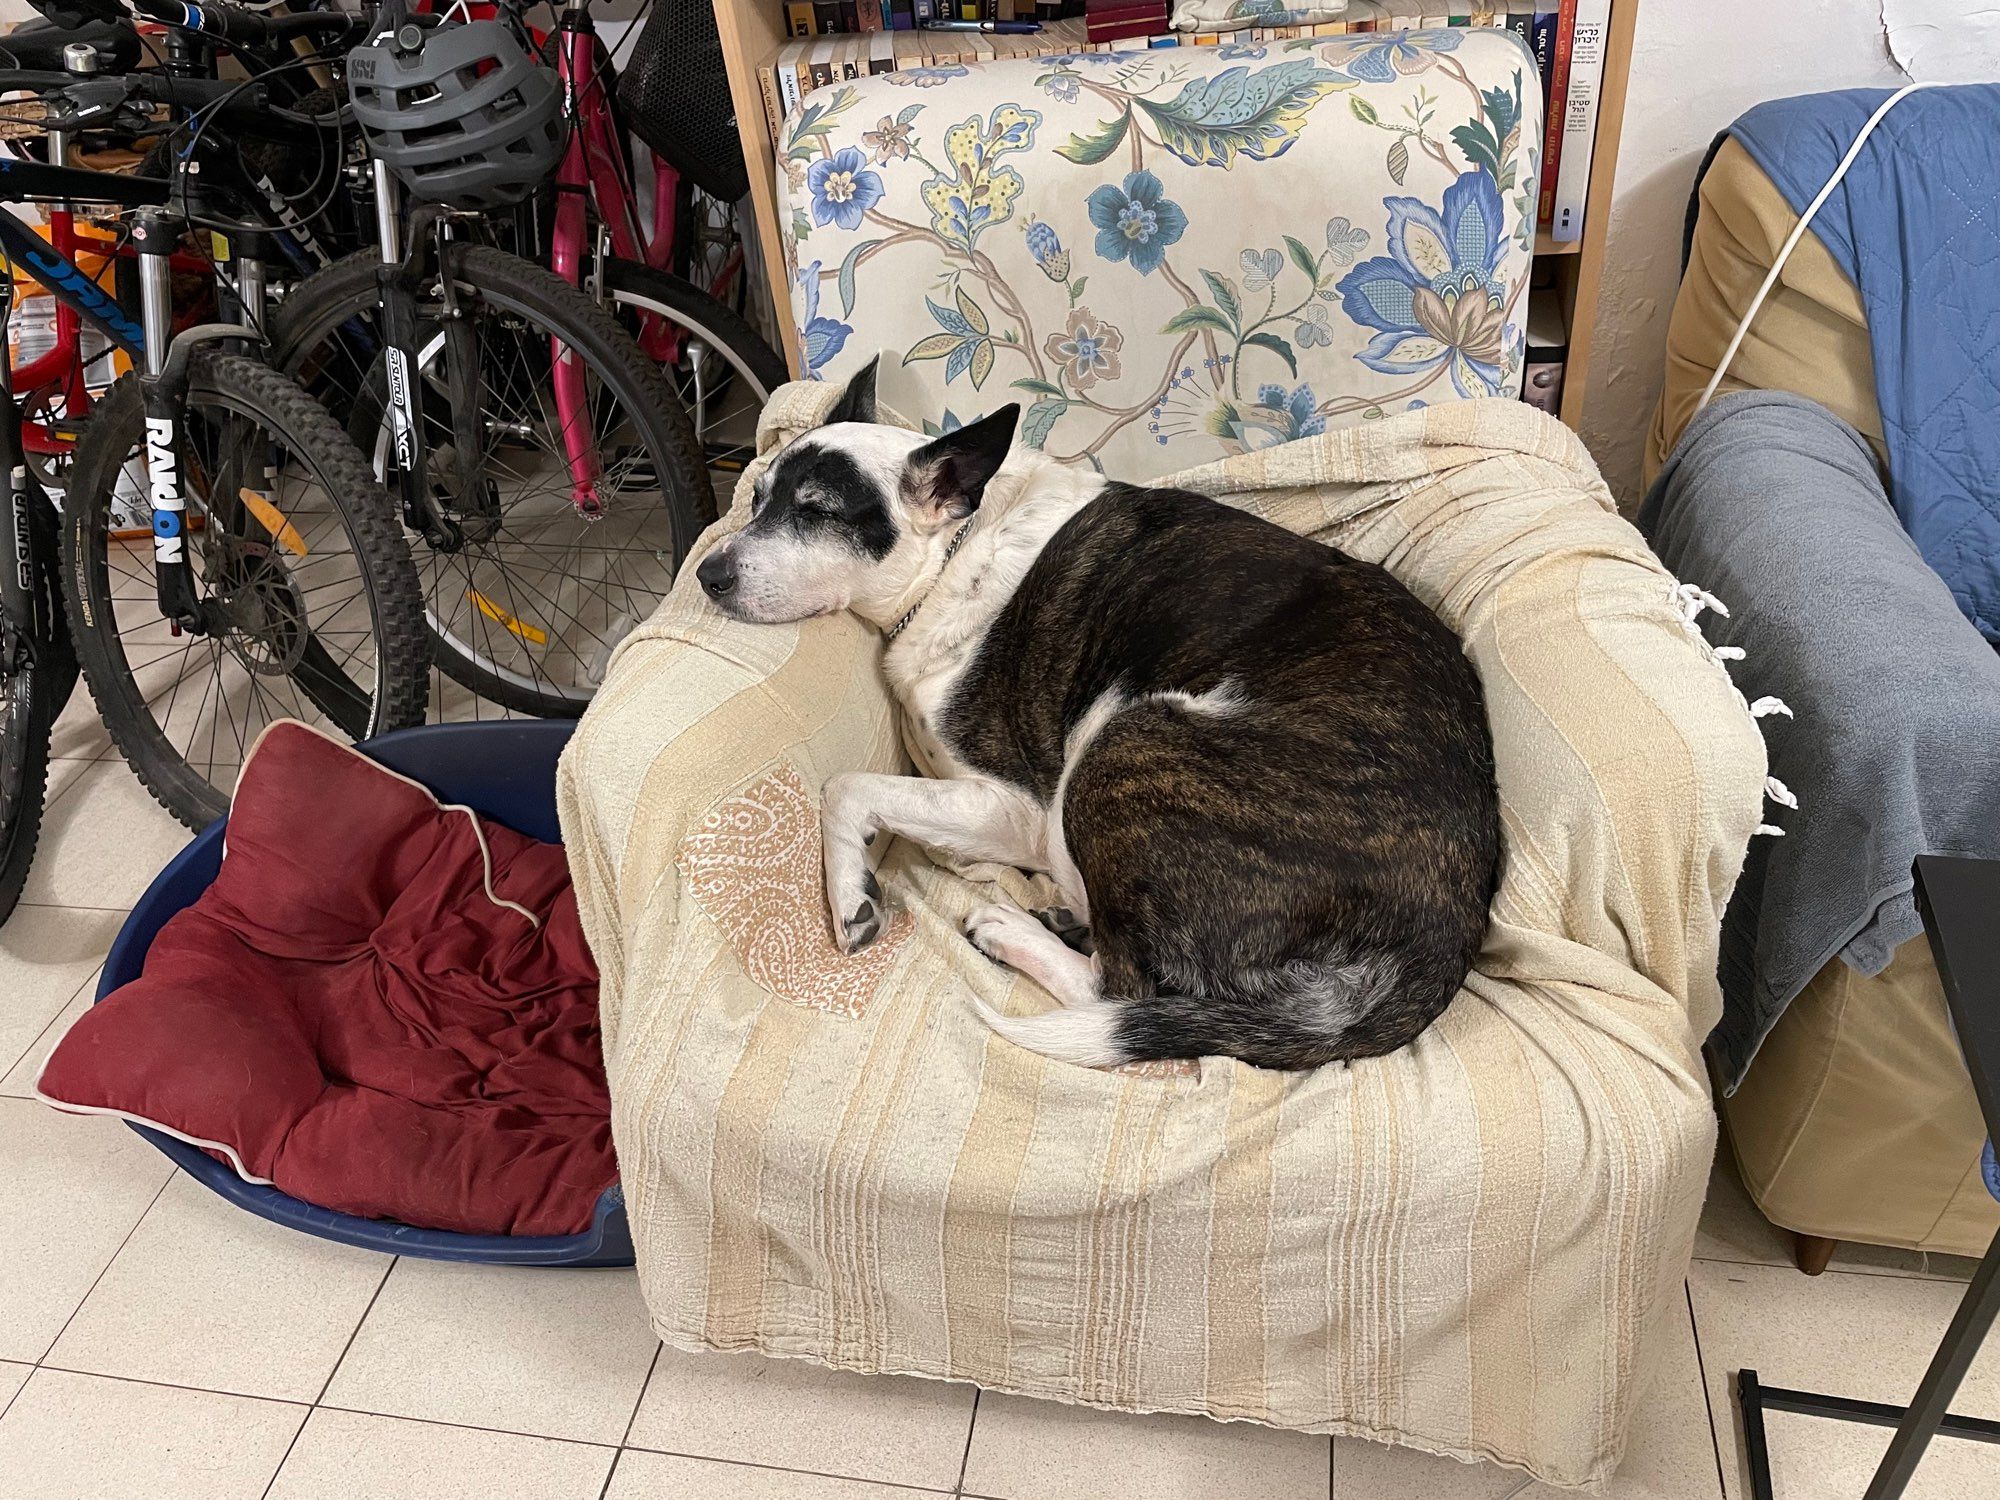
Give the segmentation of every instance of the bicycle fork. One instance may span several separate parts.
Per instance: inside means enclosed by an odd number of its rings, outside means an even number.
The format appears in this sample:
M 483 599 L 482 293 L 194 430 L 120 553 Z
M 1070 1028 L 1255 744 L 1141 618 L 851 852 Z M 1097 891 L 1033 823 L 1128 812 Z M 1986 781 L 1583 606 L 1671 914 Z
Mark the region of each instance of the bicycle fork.
M 139 214 L 132 239 L 138 258 L 144 338 L 142 390 L 148 499 L 152 510 L 156 596 L 160 613 L 177 629 L 200 631 L 203 623 L 187 553 L 186 504 L 180 467 L 180 425 L 185 411 L 186 353 L 182 352 L 174 380 L 169 378 L 171 331 L 171 252 L 176 236 L 167 215 L 151 210 Z
M 192 354 L 200 344 L 257 337 L 240 323 L 207 323 L 174 333 L 171 321 L 171 256 L 179 238 L 179 221 L 162 209 L 152 208 L 139 212 L 131 239 L 138 258 L 144 342 L 139 382 L 142 396 L 147 497 L 152 511 L 156 601 L 161 614 L 175 630 L 207 635 L 226 625 L 198 596 L 188 549 L 188 500 L 191 476 L 183 472 L 181 460 Z

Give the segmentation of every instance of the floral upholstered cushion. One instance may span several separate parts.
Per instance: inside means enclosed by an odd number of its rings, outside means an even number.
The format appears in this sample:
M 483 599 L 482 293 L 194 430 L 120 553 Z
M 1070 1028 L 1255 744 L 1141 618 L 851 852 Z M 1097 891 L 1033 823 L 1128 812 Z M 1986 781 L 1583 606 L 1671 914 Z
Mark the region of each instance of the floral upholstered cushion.
M 1539 88 L 1532 59 L 1506 30 L 1457 29 L 1098 53 L 906 69 L 811 92 L 783 129 L 781 213 L 805 374 L 840 380 L 881 351 L 884 403 L 937 431 L 1018 400 L 1024 442 L 1134 480 L 1426 404 L 1519 391 L 1533 218 Z

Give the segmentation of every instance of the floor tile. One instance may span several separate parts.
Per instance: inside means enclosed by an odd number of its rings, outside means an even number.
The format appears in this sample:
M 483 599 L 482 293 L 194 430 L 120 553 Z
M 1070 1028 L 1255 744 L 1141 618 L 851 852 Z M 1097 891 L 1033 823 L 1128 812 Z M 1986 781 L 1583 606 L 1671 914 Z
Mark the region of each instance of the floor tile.
M 1695 1257 L 1718 1262 L 1796 1267 L 1791 1234 L 1766 1220 L 1749 1196 L 1725 1143 L 1718 1153 L 1696 1241 Z M 1926 1277 L 1965 1281 L 1977 1266 L 1976 1259 L 1844 1241 L 1834 1255 L 1830 1268 L 1859 1273 Z
M 347 1412 L 322 1409 L 313 1412 L 269 1491 L 268 1500 L 498 1500 L 597 1500 L 616 1453 L 613 1448 Z
M 975 1394 L 973 1387 L 919 1379 L 830 1370 L 807 1361 L 742 1354 L 696 1353 L 663 1348 L 627 1441 L 633 1447 L 947 1490 L 956 1484 L 965 1453 Z
M 10 1495 L 51 1500 L 259 1500 L 307 1413 L 301 1406 L 42 1369 L 36 1372 L 0 1420 L 0 1475 L 7 1476 Z
M 320 1394 L 391 1264 L 388 1257 L 286 1229 L 242 1211 L 183 1173 L 168 1185 L 68 1325 L 44 1362 L 60 1368 L 241 1394 L 311 1402 Z
M 1256 1494 L 1306 1500 L 1328 1496 L 1329 1440 L 1240 1422 L 1220 1423 L 1197 1417 L 1139 1416 L 986 1393 L 981 1399 L 964 1478 L 966 1494 L 1013 1500 L 1225 1500 Z
M 0 1414 L 4 1414 L 6 1408 L 33 1371 L 33 1365 L 0 1360 Z
M 1336 1500 L 1508 1500 L 1537 1488 L 1528 1474 L 1493 1463 L 1467 1463 L 1406 1448 L 1389 1446 L 1355 1438 L 1337 1438 L 1333 1440 L 1332 1493 Z
M 1766 1436 L 1775 1494 L 1781 1500 L 1855 1500 L 1863 1495 L 1893 1435 L 1888 1429 L 1861 1426 L 1792 1414 L 1767 1416 Z M 2000 1458 L 1991 1444 L 1941 1438 L 1932 1441 L 1902 1500 L 1991 1500 L 2000 1490 Z M 1732 1495 L 1746 1494 L 1746 1479 L 1733 1472 L 1730 1477 Z
M 33 1099 L 36 1080 L 48 1055 L 73 1023 L 93 1002 L 99 975 L 93 973 L 12 1067 L 0 1076 L 0 1096 Z M 17 915 L 31 909 L 17 908 Z M 122 920 L 124 914 L 112 914 Z
M 1689 1276 L 1711 1407 L 1723 1448 L 1723 1474 L 1728 1495 L 1735 1500 L 1745 1494 L 1733 1390 L 1738 1370 L 1756 1369 L 1762 1382 L 1892 1403 L 1908 1402 L 1951 1317 L 1963 1290 L 1954 1283 L 1894 1276 L 1829 1272 L 1817 1279 L 1788 1268 L 1696 1263 Z M 1841 1423 L 1787 1417 L 1771 1421 L 1774 1467 L 1781 1462 L 1793 1476 L 1792 1487 L 1778 1486 L 1785 1500 L 1858 1494 L 1865 1488 L 1870 1447 Z M 1976 1416 L 2000 1417 L 2000 1340 L 1990 1340 L 1972 1365 L 1953 1410 Z M 1965 1446 L 1985 1465 L 1987 1495 L 1993 1494 L 2000 1463 L 1991 1446 L 1939 1442 L 1934 1451 Z M 1910 1500 L 1945 1481 L 1933 1476 L 1931 1462 L 1920 1474 Z M 1960 1461 L 1938 1458 L 1936 1476 L 1948 1475 Z
M 468 1265 L 404 1259 L 397 1263 L 340 1365 L 323 1402 L 331 1406 L 590 1442 L 619 1443 L 629 1423 L 657 1347 L 632 1271 L 555 1270 Z
M 22 898 L 25 903 L 130 908 L 165 864 L 193 836 L 148 793 L 122 759 L 113 758 L 93 763 L 59 762 L 51 773 L 53 782 L 61 767 L 81 766 L 71 785 L 50 805 L 43 821 L 42 840 Z
M 1719 1500 L 1721 1491 L 1694 1328 L 1684 1298 L 1672 1309 L 1650 1383 L 1636 1404 L 1625 1460 L 1604 1493 L 1604 1500 Z M 1520 1471 L 1494 1464 L 1465 1464 L 1412 1450 L 1352 1439 L 1334 1439 L 1333 1494 L 1337 1500 L 1558 1500 L 1566 1492 L 1532 1480 Z
M 39 1361 L 172 1173 L 173 1165 L 120 1121 L 65 1115 L 33 1101 L 0 1097 L 0 1269 L 0 1358 Z
M 604 1500 L 921 1500 L 926 1491 L 743 1464 L 710 1461 L 628 1449 L 620 1455 Z
M 51 1022 L 98 970 L 124 918 L 120 912 L 21 906 L 0 927 L 0 1075 L 9 1071 L 36 1046 Z

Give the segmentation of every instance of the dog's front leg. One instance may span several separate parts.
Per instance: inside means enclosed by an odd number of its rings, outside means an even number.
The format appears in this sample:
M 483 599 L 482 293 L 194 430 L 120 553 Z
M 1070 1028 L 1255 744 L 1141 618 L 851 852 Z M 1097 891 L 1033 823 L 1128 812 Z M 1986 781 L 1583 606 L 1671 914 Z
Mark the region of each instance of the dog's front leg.
M 981 778 L 934 779 L 847 772 L 828 779 L 823 796 L 823 852 L 827 897 L 836 946 L 848 954 L 859 950 L 878 936 L 883 920 L 883 893 L 871 867 L 870 852 L 884 832 L 902 835 L 960 860 L 1005 864 L 1034 871 L 1044 868 L 1045 811 L 1027 793 Z

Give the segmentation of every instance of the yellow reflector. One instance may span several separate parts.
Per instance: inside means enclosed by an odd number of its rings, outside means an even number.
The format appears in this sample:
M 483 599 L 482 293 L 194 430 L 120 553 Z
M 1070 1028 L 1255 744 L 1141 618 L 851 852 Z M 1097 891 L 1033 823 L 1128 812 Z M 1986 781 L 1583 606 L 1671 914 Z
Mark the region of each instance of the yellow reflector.
M 547 641 L 546 631 L 524 622 L 504 610 L 477 589 L 468 589 L 468 596 L 485 616 L 494 621 L 522 640 L 538 646 L 545 645 Z
M 265 529 L 284 549 L 301 558 L 307 555 L 308 548 L 301 535 L 268 498 L 246 487 L 239 490 L 240 499 Z

